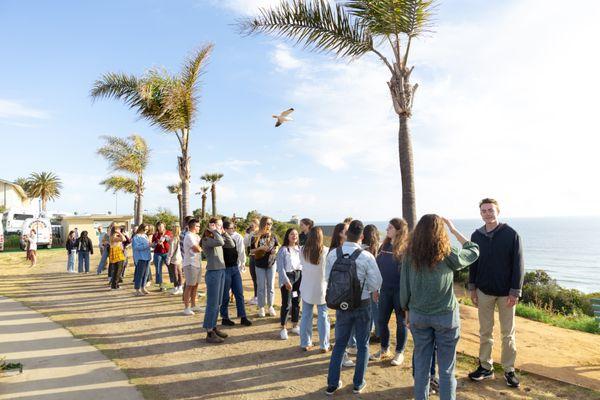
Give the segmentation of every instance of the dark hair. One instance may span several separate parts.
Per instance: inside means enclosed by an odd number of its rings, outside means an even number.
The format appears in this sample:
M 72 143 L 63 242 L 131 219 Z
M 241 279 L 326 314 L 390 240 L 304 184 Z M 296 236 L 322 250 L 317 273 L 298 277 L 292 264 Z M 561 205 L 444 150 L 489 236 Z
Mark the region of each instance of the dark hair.
M 158 221 L 155 223 L 155 227 L 157 231 L 158 229 L 158 228 L 161 224 L 164 225 L 165 225 L 164 222 L 160 221 Z
M 147 226 L 145 223 L 141 223 L 137 228 L 136 230 L 136 234 L 140 234 L 144 233 Z
M 120 232 L 123 233 L 126 231 L 126 228 L 123 224 L 120 228 Z
M 347 240 L 352 242 L 356 242 L 361 238 L 359 237 L 363 234 L 364 228 L 364 227 L 363 223 L 359 220 L 354 220 L 350 223 L 346 236 L 347 236 Z
M 376 226 L 372 224 L 370 224 L 365 227 L 363 232 L 364 238 L 362 242 L 366 246 L 366 250 L 372 254 L 373 256 L 377 257 L 380 244 L 380 239 L 379 232 Z
M 80 237 L 83 238 L 87 238 L 88 236 L 88 232 L 85 230 L 81 232 Z
M 306 242 L 302 250 L 304 258 L 311 263 L 316 265 L 320 263 L 322 259 L 323 253 L 323 233 L 321 227 L 312 227 L 308 233 Z
M 297 230 L 294 228 L 289 228 L 286 232 L 284 236 L 283 245 L 284 246 L 290 246 L 290 239 L 289 237 L 291 233 L 292 232 Z
M 331 251 L 342 245 L 344 241 L 341 237 L 342 232 L 347 228 L 347 224 L 343 223 L 338 223 L 334 228 L 330 245 L 330 250 L 328 251 Z
M 223 227 L 224 229 L 228 229 L 232 227 L 235 228 L 235 223 L 229 220 L 225 220 L 227 221 L 223 221 Z
M 186 226 L 187 227 L 190 221 L 190 220 L 194 219 L 194 216 L 190 215 L 186 216 L 185 216 L 183 220 L 184 226 Z
M 309 227 L 309 229 L 313 228 L 314 225 L 314 221 L 311 219 L 307 218 L 303 218 L 299 221 L 303 224 Z
M 188 220 L 187 224 L 188 228 L 190 228 L 194 225 L 199 223 L 198 219 L 192 218 Z
M 408 245 L 409 233 L 408 225 L 404 219 L 398 218 L 392 218 L 389 222 L 396 230 L 395 236 L 391 239 L 386 236 L 383 242 L 382 247 L 392 244 L 392 252 L 394 257 L 397 261 L 401 261 L 404 254 Z
M 68 233 L 68 237 L 69 237 L 74 234 L 74 230 L 72 230 Z
M 409 254 L 411 258 L 412 267 L 416 269 L 433 268 L 442 261 L 450 254 L 451 250 L 450 240 L 446 231 L 442 218 L 434 214 L 427 214 L 422 217 L 417 224 L 413 232 L 409 247 Z
M 218 220 L 219 222 L 220 218 L 214 217 L 213 217 L 209 219 L 209 224 L 212 223 L 217 223 Z
M 110 230 L 110 236 L 112 236 L 116 231 L 116 227 L 115 225 L 111 225 Z

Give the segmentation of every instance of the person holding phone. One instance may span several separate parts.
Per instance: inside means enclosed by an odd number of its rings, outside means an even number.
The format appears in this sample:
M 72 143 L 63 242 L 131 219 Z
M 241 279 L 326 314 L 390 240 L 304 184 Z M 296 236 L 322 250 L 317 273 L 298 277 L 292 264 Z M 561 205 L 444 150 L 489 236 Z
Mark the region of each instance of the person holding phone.
M 277 237 L 272 232 L 273 221 L 269 216 L 264 216 L 260 218 L 259 229 L 252 237 L 250 255 L 255 258 L 255 263 L 257 279 L 257 292 L 259 312 L 259 317 L 265 317 L 265 306 L 269 306 L 268 311 L 270 316 L 275 317 L 276 313 L 273 307 L 274 297 L 274 288 L 275 258 L 279 244 Z
M 298 326 L 300 311 L 300 287 L 302 276 L 302 265 L 300 259 L 300 250 L 298 244 L 299 235 L 297 229 L 291 228 L 286 231 L 282 246 L 278 252 L 276 262 L 281 293 L 281 309 L 280 322 L 281 324 L 280 337 L 283 341 L 288 339 L 287 324 L 287 320 L 291 313 L 292 328 L 290 332 L 299 335 L 300 331 Z

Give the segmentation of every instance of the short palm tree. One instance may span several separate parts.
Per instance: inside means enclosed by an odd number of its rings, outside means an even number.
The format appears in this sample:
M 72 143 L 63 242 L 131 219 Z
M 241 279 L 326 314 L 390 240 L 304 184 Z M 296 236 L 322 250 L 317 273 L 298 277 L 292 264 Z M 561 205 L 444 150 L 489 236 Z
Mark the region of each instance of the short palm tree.
M 91 93 L 92 99 L 107 98 L 119 99 L 155 126 L 168 133 L 174 133 L 180 146 L 181 153 L 178 157 L 178 169 L 181 181 L 182 203 L 182 215 L 190 215 L 190 176 L 191 178 L 189 147 L 190 141 L 190 132 L 196 116 L 199 98 L 200 79 L 213 47 L 212 43 L 195 50 L 184 63 L 181 73 L 174 75 L 162 69 L 151 69 L 140 77 L 119 73 L 107 73 L 94 83 Z
M 340 1 L 333 5 L 325 0 L 292 0 L 291 2 L 283 1 L 276 7 L 259 9 L 259 16 L 239 21 L 240 32 L 244 34 L 269 33 L 279 37 L 289 38 L 315 50 L 334 54 L 339 57 L 357 58 L 367 53 L 374 53 L 390 71 L 391 78 L 388 84 L 394 108 L 399 120 L 398 147 L 402 186 L 402 207 L 403 215 L 411 228 L 416 224 L 416 217 L 413 154 L 408 121 L 412 115 L 412 108 L 417 84 L 411 84 L 410 79 L 413 68 L 407 63 L 413 39 L 428 31 L 431 26 L 431 19 L 435 6 L 435 0 L 368 0 Z M 389 46 L 389 50 L 392 55 L 390 59 L 379 49 L 384 43 Z
M 40 173 L 32 173 L 28 178 L 26 182 L 26 189 L 29 196 L 35 198 L 40 198 L 41 202 L 41 208 L 44 214 L 48 208 L 46 208 L 48 200 L 54 200 L 60 197 L 60 191 L 62 188 L 62 182 L 58 176 L 51 172 L 42 172 Z
M 122 191 L 134 194 L 135 198 L 134 205 L 134 224 L 137 226 L 142 223 L 142 201 L 144 190 L 144 182 L 143 175 L 149 161 L 150 150 L 147 145 L 146 141 L 139 135 L 132 135 L 126 138 L 122 138 L 113 136 L 101 136 L 105 143 L 96 152 L 107 160 L 111 171 L 125 173 L 125 176 L 119 175 L 112 176 L 99 183 L 106 185 L 106 190 Z
M 168 189 L 169 193 L 174 194 L 177 196 L 178 203 L 179 219 L 180 226 L 183 226 L 183 219 L 184 215 L 182 213 L 182 202 L 181 187 L 181 183 L 177 183 L 179 184 L 175 184 L 167 186 L 167 191 Z
M 34 197 L 30 195 L 29 189 L 29 185 L 28 178 L 20 177 L 16 179 L 15 178 L 14 183 L 18 185 L 24 190 L 28 197 Z
M 200 188 L 200 192 L 195 193 L 201 195 L 201 218 L 204 219 L 206 214 L 206 206 L 207 194 L 210 188 L 207 186 L 203 186 Z
M 212 217 L 216 217 L 217 213 L 216 202 L 216 183 L 222 179 L 224 175 L 221 173 L 208 173 L 201 176 L 201 179 L 210 184 L 211 195 L 212 205 Z

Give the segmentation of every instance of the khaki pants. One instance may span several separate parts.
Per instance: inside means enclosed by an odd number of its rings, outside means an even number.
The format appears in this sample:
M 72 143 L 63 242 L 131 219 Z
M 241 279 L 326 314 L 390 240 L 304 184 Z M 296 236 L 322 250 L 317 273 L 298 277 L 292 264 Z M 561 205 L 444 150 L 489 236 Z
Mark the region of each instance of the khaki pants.
M 478 313 L 480 328 L 480 348 L 479 357 L 482 367 L 489 370 L 493 369 L 492 349 L 493 345 L 494 311 L 496 305 L 498 306 L 500 326 L 502 341 L 501 363 L 505 372 L 509 372 L 514 371 L 514 366 L 516 358 L 515 323 L 515 306 L 511 307 L 506 306 L 508 296 L 499 297 L 486 295 L 477 288 L 478 304 Z

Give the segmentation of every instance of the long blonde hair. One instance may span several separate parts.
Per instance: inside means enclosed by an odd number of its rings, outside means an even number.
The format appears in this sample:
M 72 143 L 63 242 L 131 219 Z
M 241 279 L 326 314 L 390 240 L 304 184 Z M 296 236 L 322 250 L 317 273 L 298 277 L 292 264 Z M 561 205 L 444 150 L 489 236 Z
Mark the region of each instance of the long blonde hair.
M 393 238 L 386 237 L 382 245 L 382 247 L 392 244 L 392 252 L 394 257 L 397 261 L 401 261 L 405 253 L 408 246 L 409 236 L 409 231 L 407 222 L 403 219 L 399 218 L 394 218 L 389 221 L 389 224 L 395 228 L 396 232 Z

